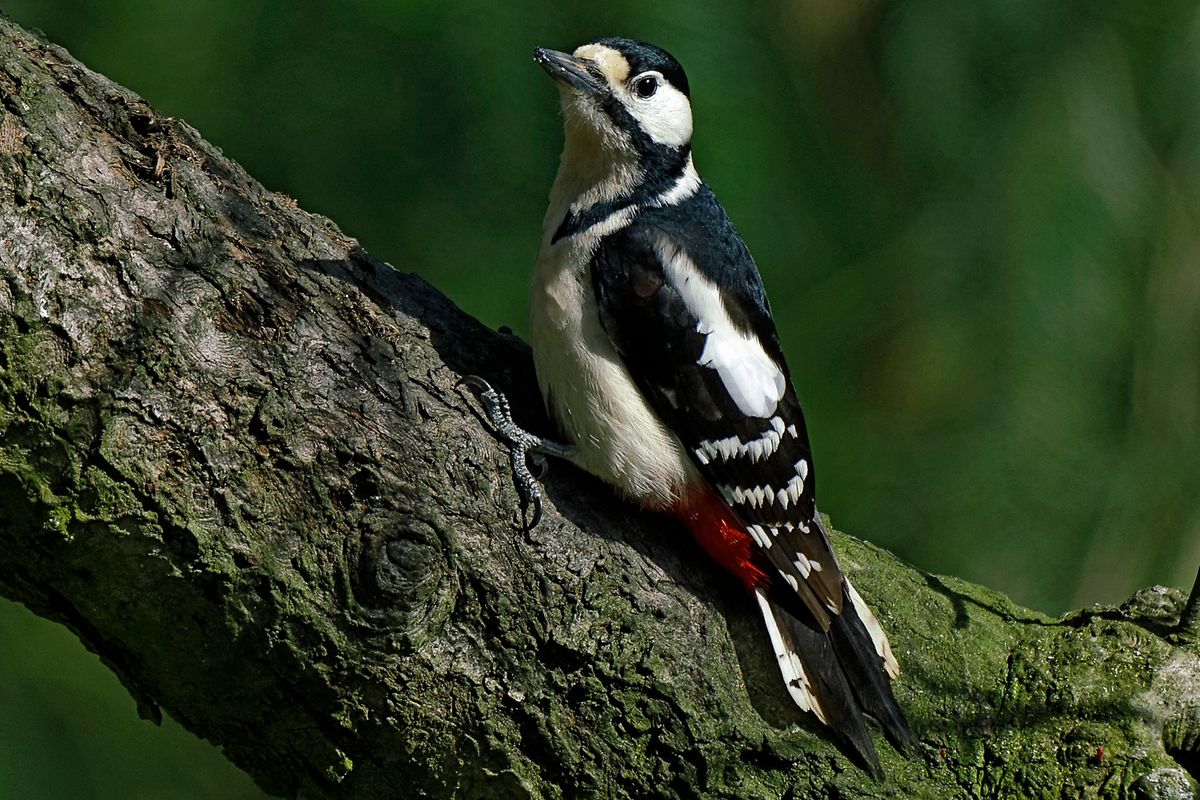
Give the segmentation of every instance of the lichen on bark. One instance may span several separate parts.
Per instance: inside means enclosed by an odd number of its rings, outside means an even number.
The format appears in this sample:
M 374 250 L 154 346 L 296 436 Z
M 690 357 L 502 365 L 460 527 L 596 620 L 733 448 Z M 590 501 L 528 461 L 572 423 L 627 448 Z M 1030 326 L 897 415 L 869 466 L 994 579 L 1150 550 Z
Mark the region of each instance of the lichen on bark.
M 280 796 L 356 797 L 1182 797 L 1194 793 L 1200 728 L 1200 644 L 1174 627 L 1185 605 L 1182 591 L 1147 589 L 1123 605 L 1046 618 L 978 586 L 921 572 L 870 545 L 836 533 L 844 566 L 880 615 L 904 668 L 896 691 L 922 743 L 908 759 L 880 744 L 887 781 L 869 779 L 786 697 L 751 606 L 671 523 L 629 509 L 597 483 L 559 464 L 550 475 L 547 519 L 529 534 L 514 526 L 515 497 L 504 456 L 455 382 L 462 374 L 481 374 L 508 392 L 526 425 L 544 429 L 526 347 L 511 336 L 487 330 L 419 279 L 373 259 L 329 222 L 264 189 L 184 123 L 167 117 L 41 39 L 2 19 L 0 48 L 0 591 L 70 628 L 117 673 L 149 717 L 164 709 Z

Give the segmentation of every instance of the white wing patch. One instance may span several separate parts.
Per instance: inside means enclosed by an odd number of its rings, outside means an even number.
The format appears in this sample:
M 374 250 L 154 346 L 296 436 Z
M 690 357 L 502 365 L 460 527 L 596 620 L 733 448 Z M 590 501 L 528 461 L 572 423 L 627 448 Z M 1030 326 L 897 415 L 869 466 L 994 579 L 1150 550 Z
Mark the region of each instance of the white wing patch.
M 689 256 L 666 236 L 658 235 L 655 239 L 655 247 L 669 278 L 689 309 L 699 320 L 697 331 L 706 336 L 705 346 L 698 363 L 717 371 L 724 387 L 740 411 L 750 417 L 767 418 L 773 415 L 785 391 L 786 381 L 782 370 L 766 353 L 757 338 L 739 331 L 728 315 L 715 284 L 701 273 Z
M 724 319 L 717 318 L 711 325 L 702 320 L 699 331 L 708 336 L 699 364 L 717 370 L 728 393 L 741 412 L 747 416 L 764 418 L 773 414 L 784 391 L 784 375 L 765 353 L 757 341 L 736 331 L 722 308 L 719 313 Z

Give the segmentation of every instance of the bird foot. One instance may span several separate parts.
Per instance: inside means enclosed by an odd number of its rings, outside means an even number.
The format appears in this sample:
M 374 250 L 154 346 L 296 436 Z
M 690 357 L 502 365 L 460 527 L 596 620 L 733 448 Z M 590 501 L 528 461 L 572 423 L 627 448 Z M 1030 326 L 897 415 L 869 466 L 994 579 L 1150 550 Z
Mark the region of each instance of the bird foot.
M 479 376 L 469 375 L 461 378 L 457 385 L 466 385 L 476 393 L 483 405 L 485 414 L 498 435 L 509 447 L 510 459 L 513 478 L 520 500 L 522 528 L 526 531 L 532 530 L 542 518 L 542 493 L 538 481 L 548 470 L 546 455 L 569 459 L 573 454 L 575 448 L 547 440 L 528 432 L 514 422 L 507 398 Z M 536 477 L 530 469 L 530 461 L 537 471 Z M 532 508 L 532 519 L 528 514 Z

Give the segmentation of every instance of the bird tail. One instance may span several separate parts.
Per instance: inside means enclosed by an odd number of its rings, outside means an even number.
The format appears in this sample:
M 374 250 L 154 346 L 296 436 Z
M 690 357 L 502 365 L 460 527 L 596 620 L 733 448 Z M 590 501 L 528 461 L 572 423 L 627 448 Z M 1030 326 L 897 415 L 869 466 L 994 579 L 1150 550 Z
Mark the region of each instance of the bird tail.
M 869 714 L 878 721 L 889 739 L 902 752 L 910 752 L 916 743 L 891 689 L 891 681 L 898 673 L 898 666 L 879 623 L 847 580 L 845 602 L 841 613 L 833 615 L 829 630 L 825 632 L 805 615 L 802 619 L 787 610 L 794 602 L 776 603 L 769 588 L 756 589 L 755 593 L 783 678 L 794 701 L 803 709 L 813 713 L 843 739 L 866 769 L 878 778 L 882 774 L 878 757 L 866 727 L 863 714 Z
M 891 681 L 900 673 L 883 628 L 849 581 L 843 575 L 841 612 L 828 614 L 829 630 L 824 630 L 786 581 L 769 579 L 752 538 L 730 508 L 712 491 L 693 498 L 671 511 L 687 525 L 697 542 L 756 597 L 777 661 L 791 697 L 801 709 L 811 712 L 841 737 L 871 774 L 880 775 L 879 761 L 863 719 L 864 712 L 877 719 L 888 737 L 902 753 L 910 751 L 916 744 L 892 692 Z

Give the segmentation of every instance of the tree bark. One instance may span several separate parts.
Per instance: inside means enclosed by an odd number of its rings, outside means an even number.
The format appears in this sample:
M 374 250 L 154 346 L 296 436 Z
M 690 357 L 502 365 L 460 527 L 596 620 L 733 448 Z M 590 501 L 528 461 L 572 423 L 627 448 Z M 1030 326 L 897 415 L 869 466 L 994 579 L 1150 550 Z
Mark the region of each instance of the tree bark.
M 887 780 L 869 779 L 787 698 L 752 605 L 673 524 L 629 508 L 596 482 L 561 464 L 551 466 L 546 519 L 529 534 L 518 529 L 505 450 L 491 436 L 456 378 L 478 373 L 509 394 L 523 424 L 545 431 L 527 349 L 515 337 L 483 328 L 421 280 L 371 258 L 331 223 L 262 188 L 187 125 L 165 116 L 39 37 L 0 20 L 0 592 L 73 630 L 121 679 L 148 716 L 164 709 L 279 796 L 370 799 L 404 797 L 1193 797 L 1200 756 L 1200 644 L 1182 592 L 1156 587 L 1117 608 L 1095 608 L 1051 620 L 980 587 L 918 571 L 873 546 L 835 533 L 843 565 L 883 620 L 904 669 L 896 692 L 923 744 L 906 758 L 879 741 Z

